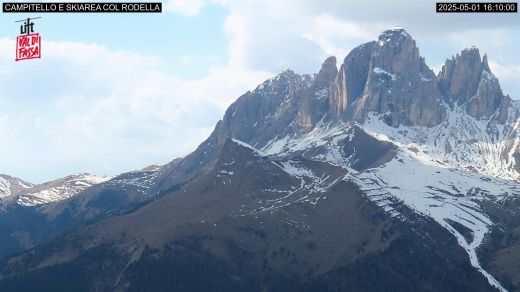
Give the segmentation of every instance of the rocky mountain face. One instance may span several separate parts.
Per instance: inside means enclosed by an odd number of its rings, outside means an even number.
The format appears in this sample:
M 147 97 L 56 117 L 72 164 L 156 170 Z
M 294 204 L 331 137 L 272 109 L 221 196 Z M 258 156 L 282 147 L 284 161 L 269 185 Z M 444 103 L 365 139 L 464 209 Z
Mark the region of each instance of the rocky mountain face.
M 300 109 L 298 113 L 298 118 L 297 125 L 301 130 L 306 131 L 312 129 L 319 121 L 323 117 L 323 113 L 327 111 L 328 105 L 328 97 L 332 82 L 334 81 L 338 73 L 335 57 L 328 57 L 323 64 L 315 79 L 306 91 L 300 104 Z
M 392 126 L 405 125 L 432 126 L 439 124 L 446 116 L 445 108 L 440 102 L 440 93 L 435 74 L 429 69 L 410 35 L 401 29 L 394 29 L 383 32 L 379 37 L 378 41 L 365 44 L 353 50 L 346 58 L 340 69 L 340 73 L 333 86 L 334 90 L 331 96 L 329 112 L 332 117 L 363 122 L 368 112 L 376 112 L 385 115 L 386 122 Z
M 402 29 L 388 29 L 377 40 L 357 47 L 348 54 L 338 70 L 335 57 L 327 58 L 317 74 L 300 76 L 289 69 L 241 96 L 230 106 L 210 137 L 188 156 L 179 158 L 164 166 L 126 173 L 91 187 L 67 199 L 29 208 L 18 204 L 3 213 L 1 237 L 17 239 L 3 249 L 13 253 L 32 247 L 29 251 L 5 259 L 0 272 L 0 290 L 29 291 L 43 287 L 49 291 L 70 290 L 97 291 L 161 291 L 180 290 L 200 291 L 220 287 L 224 291 L 333 291 L 382 291 L 500 291 L 520 289 L 520 275 L 515 260 L 520 258 L 520 186 L 520 103 L 503 94 L 498 81 L 476 48 L 466 49 L 448 61 L 437 76 L 428 68 L 412 37 Z
M 445 99 L 452 108 L 456 103 L 458 106 L 467 105 L 466 112 L 471 116 L 477 119 L 495 118 L 502 124 L 506 122 L 507 116 L 507 112 L 511 99 L 504 96 L 501 89 L 497 78 L 491 73 L 486 56 L 481 59 L 480 54 L 477 48 L 474 47 L 464 50 L 450 60 L 447 60 L 439 75 L 439 87 Z

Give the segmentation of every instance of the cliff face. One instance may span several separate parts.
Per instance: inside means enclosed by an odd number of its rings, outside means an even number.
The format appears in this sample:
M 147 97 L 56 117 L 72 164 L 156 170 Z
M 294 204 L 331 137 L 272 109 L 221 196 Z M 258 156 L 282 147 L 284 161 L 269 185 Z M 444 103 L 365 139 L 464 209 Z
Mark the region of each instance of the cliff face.
M 328 113 L 331 118 L 341 118 L 351 104 L 362 96 L 366 85 L 372 52 L 377 43 L 371 42 L 353 49 L 347 56 L 342 64 L 336 79 L 331 87 L 331 93 L 329 99 L 329 104 Z
M 520 146 L 515 143 L 518 131 L 516 125 L 519 111 L 509 97 L 503 95 L 498 81 L 490 70 L 486 55 L 482 59 L 477 48 L 467 49 L 447 61 L 438 77 L 428 68 L 413 38 L 404 29 L 390 29 L 383 32 L 376 41 L 369 42 L 354 48 L 337 68 L 336 57 L 328 57 L 317 74 L 299 75 L 289 69 L 264 82 L 253 90 L 245 93 L 230 106 L 210 137 L 188 156 L 174 161 L 165 167 L 153 189 L 162 192 L 191 179 L 196 173 L 207 170 L 215 161 L 220 150 L 230 137 L 246 142 L 259 149 L 278 143 L 283 146 L 282 138 L 290 139 L 314 131 L 321 120 L 325 123 L 352 122 L 365 123 L 370 112 L 376 114 L 385 124 L 395 128 L 401 126 L 421 126 L 430 128 L 441 127 L 446 123 L 451 125 L 450 116 L 458 116 L 461 110 L 468 118 L 487 121 L 484 129 L 491 143 L 504 140 L 504 147 L 490 153 L 501 153 L 503 161 L 515 161 L 514 167 L 520 168 Z M 451 139 L 460 139 L 461 131 L 467 134 L 467 142 L 463 146 L 472 145 L 476 131 L 465 123 L 465 127 L 454 126 L 452 133 L 445 135 L 449 141 L 445 141 L 447 152 L 454 152 Z M 464 161 L 465 149 L 457 159 Z
M 329 114 L 333 117 L 350 118 L 360 122 L 364 121 L 367 113 L 372 111 L 381 114 L 385 114 L 385 120 L 391 126 L 406 125 L 435 126 L 445 118 L 445 109 L 441 102 L 440 92 L 437 86 L 435 74 L 428 68 L 420 54 L 415 42 L 410 35 L 402 29 L 392 29 L 384 32 L 379 36 L 378 41 L 365 44 L 355 49 L 347 56 L 333 85 L 333 89 L 330 97 Z
M 315 79 L 309 88 L 304 92 L 298 115 L 298 127 L 304 131 L 313 128 L 327 110 L 329 102 L 329 96 L 331 93 L 331 85 L 338 74 L 338 71 L 335 57 L 328 57 L 325 61 Z
M 481 57 L 478 48 L 468 48 L 447 61 L 438 76 L 429 69 L 420 53 L 413 38 L 403 29 L 389 29 L 380 35 L 377 42 L 370 42 L 353 49 L 345 59 L 331 87 L 327 112 L 330 119 L 354 120 L 363 123 L 368 112 L 383 114 L 386 123 L 395 127 L 399 125 L 411 125 L 432 127 L 441 123 L 446 117 L 446 103 L 452 110 L 455 105 L 464 108 L 469 115 L 477 119 L 490 119 L 501 124 L 506 123 L 511 99 L 503 94 L 498 80 L 492 73 L 488 64 L 487 56 Z
M 446 61 L 438 77 L 439 88 L 447 103 L 453 107 L 455 104 L 459 106 L 466 105 L 466 112 L 473 117 L 480 119 L 484 119 L 491 118 L 495 113 L 497 114 L 493 117 L 503 124 L 508 116 L 506 110 L 511 100 L 503 94 L 497 78 L 492 74 L 488 64 L 487 56 L 481 57 L 478 49 L 474 47 L 464 50 L 459 54 Z
M 464 50 L 451 59 L 446 61 L 438 77 L 439 81 L 439 87 L 446 97 L 446 100 L 450 103 L 454 103 L 461 105 L 469 101 L 469 99 L 476 94 L 481 74 L 482 74 L 482 63 L 478 49 L 474 48 Z

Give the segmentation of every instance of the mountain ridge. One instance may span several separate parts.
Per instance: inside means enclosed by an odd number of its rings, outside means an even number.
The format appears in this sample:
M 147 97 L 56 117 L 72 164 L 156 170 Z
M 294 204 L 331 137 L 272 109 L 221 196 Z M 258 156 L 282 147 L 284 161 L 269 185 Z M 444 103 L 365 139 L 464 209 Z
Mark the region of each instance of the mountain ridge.
M 192 153 L 161 167 L 126 173 L 92 187 L 63 201 L 43 205 L 36 214 L 50 220 L 47 232 L 58 239 L 38 239 L 33 250 L 12 258 L 0 273 L 7 282 L 19 276 L 46 273 L 47 269 L 81 263 L 91 268 L 97 265 L 96 258 L 84 257 L 98 248 L 122 252 L 114 259 L 123 266 L 112 266 L 105 282 L 96 278 L 107 289 L 123 290 L 138 284 L 130 277 L 148 265 L 155 265 L 152 254 L 168 257 L 170 251 L 192 257 L 192 249 L 207 253 L 218 267 L 227 266 L 232 275 L 272 285 L 271 280 L 286 266 L 296 278 L 301 268 L 316 262 L 312 250 L 317 249 L 327 262 L 334 258 L 327 236 L 342 237 L 344 232 L 367 239 L 372 243 L 340 246 L 340 257 L 349 259 L 384 258 L 386 248 L 393 253 L 392 240 L 404 240 L 410 248 L 443 246 L 431 261 L 449 269 L 455 261 L 457 271 L 470 279 L 457 288 L 471 290 L 470 281 L 489 284 L 481 290 L 519 289 L 520 283 L 511 264 L 501 258 L 501 254 L 520 246 L 515 238 L 520 210 L 518 186 L 520 169 L 520 103 L 503 94 L 498 81 L 490 71 L 486 55 L 482 60 L 477 49 L 468 49 L 448 60 L 438 76 L 428 68 L 411 36 L 404 29 L 390 29 L 382 33 L 377 40 L 357 47 L 350 52 L 338 70 L 335 57 L 327 58 L 317 74 L 302 76 L 288 69 L 242 95 L 228 108 L 210 136 Z M 336 218 L 355 218 L 379 228 L 356 231 L 355 226 L 343 226 L 344 230 L 335 230 L 327 214 L 341 214 Z M 258 271 L 266 279 L 260 280 L 240 272 L 242 268 L 237 257 L 257 268 L 258 258 L 268 264 Z M 322 269 L 311 268 L 312 279 L 332 279 L 341 271 L 329 265 Z M 420 289 L 411 282 L 411 274 L 397 275 L 407 290 Z M 283 249 L 274 251 L 272 238 L 283 238 Z M 322 232 L 320 228 L 328 230 L 320 241 L 313 234 Z M 283 279 L 301 288 L 302 282 L 295 279 Z M 508 241 L 495 240 L 499 236 L 514 238 Z M 437 285 L 434 279 L 427 279 L 428 285 Z M 309 240 L 305 249 L 298 244 Z M 436 240 L 429 233 L 443 236 Z M 349 260 L 340 263 L 347 268 Z M 265 246 L 254 243 L 260 239 Z M 304 265 L 297 259 L 309 261 Z M 459 280 L 450 278 L 452 284 Z
M 3 174 L 0 174 L 0 199 L 2 199 L 8 197 L 21 191 L 21 190 L 29 188 L 33 186 L 33 184 L 31 183 L 26 182 L 18 178 Z
M 22 186 L 15 191 L 8 192 L 10 193 L 2 197 L 3 202 L 6 203 L 13 201 L 22 206 L 34 206 L 47 204 L 64 200 L 92 186 L 108 180 L 111 178 L 107 177 L 98 176 L 86 173 L 79 173 L 56 179 L 51 181 L 39 184 L 26 183 L 19 179 L 10 177 L 5 175 L 0 175 L 0 179 L 6 177 Z

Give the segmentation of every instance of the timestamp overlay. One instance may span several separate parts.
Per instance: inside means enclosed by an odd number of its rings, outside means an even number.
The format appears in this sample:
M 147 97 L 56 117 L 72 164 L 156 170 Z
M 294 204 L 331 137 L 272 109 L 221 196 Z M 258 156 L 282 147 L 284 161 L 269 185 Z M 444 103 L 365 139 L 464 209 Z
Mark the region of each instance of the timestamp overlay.
M 454 2 L 436 2 L 436 12 L 439 13 L 518 13 L 518 2 Z

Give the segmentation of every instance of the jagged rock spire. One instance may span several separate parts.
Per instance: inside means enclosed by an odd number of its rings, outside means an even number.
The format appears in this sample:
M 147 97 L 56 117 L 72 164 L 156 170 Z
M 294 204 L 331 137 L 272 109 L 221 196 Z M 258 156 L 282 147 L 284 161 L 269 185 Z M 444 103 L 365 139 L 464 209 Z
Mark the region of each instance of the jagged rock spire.
M 395 127 L 401 124 L 408 125 L 432 126 L 439 124 L 445 118 L 445 110 L 440 101 L 440 95 L 436 82 L 435 74 L 430 70 L 421 56 L 414 40 L 403 28 L 385 30 L 378 38 L 378 42 L 371 42 L 355 48 L 346 58 L 332 87 L 328 113 L 331 118 L 350 119 L 362 121 L 366 118 L 368 112 L 374 112 L 386 115 L 387 123 Z
M 329 100 L 328 114 L 332 118 L 341 118 L 351 104 L 362 96 L 368 76 L 370 60 L 373 49 L 376 44 L 374 41 L 355 48 L 348 54 L 344 61 L 334 82 L 331 87 L 331 92 Z
M 298 125 L 300 129 L 307 130 L 315 126 L 315 125 L 323 116 L 327 109 L 331 83 L 334 81 L 338 73 L 336 62 L 336 57 L 332 56 L 324 61 L 319 72 L 310 87 L 304 93 L 298 114 Z
M 489 118 L 497 112 L 503 102 L 508 102 L 506 97 L 503 94 L 498 80 L 492 73 L 489 67 L 487 54 L 481 59 L 479 50 L 475 46 L 461 51 L 461 53 L 447 60 L 438 77 L 439 88 L 446 101 L 452 106 L 456 104 L 460 106 L 465 106 L 467 113 L 476 118 Z M 503 119 L 504 113 L 497 113 L 497 117 L 502 116 L 499 120 Z

